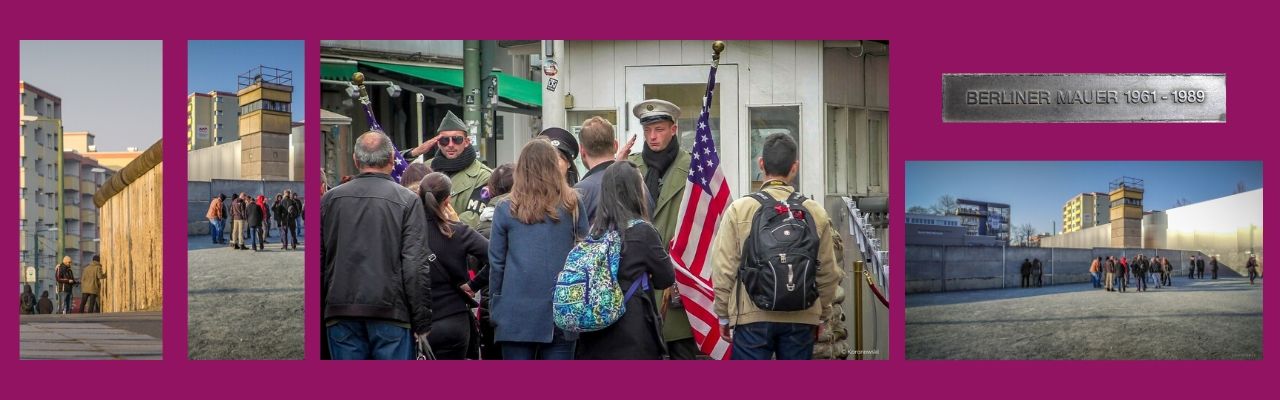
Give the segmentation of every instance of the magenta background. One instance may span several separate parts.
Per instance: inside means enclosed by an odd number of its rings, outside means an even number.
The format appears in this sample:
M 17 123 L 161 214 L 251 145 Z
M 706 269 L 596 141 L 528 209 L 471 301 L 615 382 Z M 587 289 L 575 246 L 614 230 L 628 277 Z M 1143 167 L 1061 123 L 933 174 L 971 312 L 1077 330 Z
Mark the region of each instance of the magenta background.
M 307 39 L 307 76 L 318 77 L 318 39 L 891 39 L 891 101 L 890 172 L 893 216 L 903 213 L 903 165 L 909 160 L 1264 160 L 1264 177 L 1276 176 L 1275 110 L 1274 7 L 1243 7 L 1224 2 L 1163 2 L 1141 5 L 1118 1 L 1053 3 L 1005 2 L 988 6 L 894 2 L 728 2 L 718 5 L 690 2 L 600 3 L 578 6 L 568 3 L 394 2 L 279 1 L 263 3 L 206 3 L 145 0 L 78 5 L 13 1 L 7 5 L 0 54 L 17 55 L 19 39 L 164 39 L 166 211 L 164 361 L 19 362 L 16 312 L 0 315 L 0 344 L 0 369 L 9 385 L 5 394 L 129 397 L 136 395 L 198 397 L 304 395 L 337 396 L 528 395 L 555 388 L 554 396 L 598 393 L 682 397 L 682 392 L 762 397 L 945 396 L 963 392 L 1060 398 L 1101 395 L 1100 376 L 1127 377 L 1109 386 L 1110 395 L 1174 394 L 1180 397 L 1251 394 L 1274 390 L 1275 361 L 1123 362 L 1036 361 L 1032 362 L 904 361 L 902 243 L 892 239 L 891 360 L 882 362 L 671 363 L 513 362 L 407 364 L 319 362 L 315 307 L 307 307 L 307 361 L 186 361 L 186 184 L 185 131 L 186 43 L 188 39 Z M 1227 73 L 1230 99 L 1227 124 L 941 124 L 940 74 L 966 72 Z M 307 184 L 307 271 L 318 271 L 318 179 Z M 319 90 L 308 90 L 308 174 L 319 170 L 318 119 Z M 0 197 L 0 213 L 17 220 L 17 202 L 9 195 Z M 1072 144 L 1082 135 L 1111 146 L 1105 153 Z M 2 229 L 0 243 L 11 255 L 19 238 L 15 230 Z M 17 80 L 17 57 L 0 65 L 0 74 Z M 16 173 L 0 174 L 0 187 L 18 186 Z M 317 290 L 306 291 L 307 305 L 318 304 Z M 464 14 L 492 25 L 465 25 Z M 307 273 L 308 289 L 318 286 L 318 275 Z M 892 232 L 902 232 L 901 218 L 892 219 Z

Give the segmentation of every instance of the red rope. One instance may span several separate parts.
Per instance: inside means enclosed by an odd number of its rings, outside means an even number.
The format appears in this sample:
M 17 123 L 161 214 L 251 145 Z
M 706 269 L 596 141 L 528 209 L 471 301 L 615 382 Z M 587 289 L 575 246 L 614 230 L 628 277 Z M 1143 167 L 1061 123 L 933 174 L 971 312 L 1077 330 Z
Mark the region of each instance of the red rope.
M 867 276 L 867 284 L 873 293 L 886 308 L 890 307 L 889 306 L 888 301 L 885 297 L 872 281 Z

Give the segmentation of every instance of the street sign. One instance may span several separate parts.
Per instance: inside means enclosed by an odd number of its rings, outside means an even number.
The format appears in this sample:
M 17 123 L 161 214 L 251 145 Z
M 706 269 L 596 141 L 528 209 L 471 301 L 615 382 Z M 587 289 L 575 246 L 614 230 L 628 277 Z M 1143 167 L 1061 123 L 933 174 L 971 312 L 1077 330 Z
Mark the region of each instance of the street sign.
M 33 284 L 36 282 L 36 271 L 35 267 L 26 267 L 25 272 L 25 282 Z
M 943 108 L 943 122 L 1226 122 L 1226 74 L 944 74 L 942 82 Z

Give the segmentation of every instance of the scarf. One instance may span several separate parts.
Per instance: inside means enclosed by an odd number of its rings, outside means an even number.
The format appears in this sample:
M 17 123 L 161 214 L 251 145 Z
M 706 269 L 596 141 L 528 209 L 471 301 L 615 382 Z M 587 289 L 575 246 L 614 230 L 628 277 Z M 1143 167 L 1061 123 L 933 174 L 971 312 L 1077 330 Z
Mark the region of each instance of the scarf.
M 431 167 L 432 171 L 444 173 L 451 176 L 458 172 L 467 168 L 477 159 L 477 154 L 473 146 L 467 146 L 457 159 L 449 159 L 441 152 L 438 150 L 436 156 L 431 159 Z
M 256 197 L 256 205 L 259 207 L 263 214 L 265 220 L 268 215 L 264 203 L 264 196 L 260 195 Z
M 662 180 L 666 172 L 677 157 L 680 152 L 680 147 L 678 137 L 673 137 L 671 143 L 662 151 L 652 151 L 647 145 L 643 145 L 642 159 L 648 168 L 648 172 L 644 178 L 646 186 L 652 199 L 656 203 L 661 190 Z

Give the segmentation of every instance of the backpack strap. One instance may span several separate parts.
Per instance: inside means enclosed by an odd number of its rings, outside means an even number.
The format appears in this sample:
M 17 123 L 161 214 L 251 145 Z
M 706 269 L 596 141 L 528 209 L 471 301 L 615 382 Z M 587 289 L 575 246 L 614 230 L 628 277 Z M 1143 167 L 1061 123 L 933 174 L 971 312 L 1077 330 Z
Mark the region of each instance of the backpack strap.
M 645 290 L 649 290 L 649 285 L 648 276 L 646 273 L 642 273 L 640 278 L 632 283 L 627 291 L 624 296 L 623 302 L 624 306 L 629 300 L 634 295 L 638 288 L 641 288 Z

